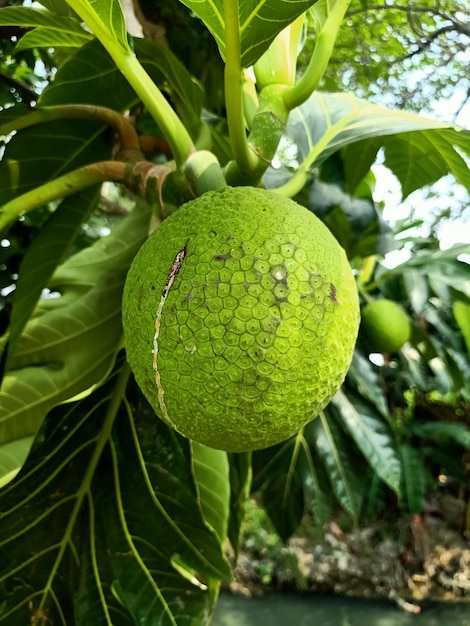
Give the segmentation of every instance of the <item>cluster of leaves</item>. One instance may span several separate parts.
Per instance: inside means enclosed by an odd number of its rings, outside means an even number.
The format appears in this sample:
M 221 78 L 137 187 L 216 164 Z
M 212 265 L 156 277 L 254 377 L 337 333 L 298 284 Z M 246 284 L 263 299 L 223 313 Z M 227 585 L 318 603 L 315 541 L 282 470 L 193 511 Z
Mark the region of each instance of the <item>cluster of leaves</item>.
M 0 171 L 1 235 L 9 245 L 4 249 L 5 289 L 2 293 L 2 384 L 0 388 L 0 620 L 5 623 L 203 624 L 213 610 L 221 580 L 227 580 L 231 572 L 223 553 L 227 535 L 236 552 L 245 499 L 251 490 L 261 492 L 269 515 L 282 538 L 290 536 L 306 510 L 325 520 L 332 505 L 338 501 L 356 520 L 367 505 L 364 493 L 378 492 L 377 485 L 403 502 L 404 509 L 419 512 L 424 495 L 423 472 L 428 469 L 413 439 L 454 443 L 460 452 L 470 447 L 468 430 L 460 422 L 417 423 L 411 417 L 418 405 L 414 390 L 468 402 L 468 350 L 462 336 L 468 336 L 462 316 L 453 315 L 452 302 L 468 305 L 470 297 L 460 248 L 444 253 L 434 249 L 421 249 L 408 261 L 389 271 L 377 260 L 395 244 L 390 230 L 373 200 L 374 183 L 370 170 L 379 149 L 385 148 L 385 162 L 401 182 L 404 196 L 449 174 L 470 190 L 470 173 L 461 153 L 470 154 L 470 133 L 414 115 L 385 109 L 349 95 L 310 93 L 293 106 L 286 125 L 280 129 L 276 155 L 262 171 L 257 161 L 247 177 L 295 198 L 322 217 L 347 252 L 367 298 L 390 297 L 404 303 L 416 329 L 411 344 L 381 367 L 373 366 L 360 340 L 345 386 L 318 418 L 285 444 L 244 456 L 210 450 L 176 435 L 152 415 L 123 358 L 121 294 L 129 264 L 151 229 L 152 211 L 160 217 L 199 190 L 200 182 L 182 174 L 194 146 L 209 149 L 235 178 L 243 171 L 243 149 L 236 146 L 232 136 L 239 128 L 228 111 L 226 120 L 218 98 L 207 96 L 202 75 L 193 76 L 171 48 L 143 39 L 129 42 L 118 2 L 69 1 L 81 20 L 64 3 L 51 2 L 49 11 L 28 7 L 0 8 L 0 25 L 30 29 L 19 49 L 57 48 L 57 71 L 31 110 L 21 101 L 0 111 L 0 132 L 7 136 Z M 307 0 L 298 3 L 267 1 L 253 12 L 251 2 L 185 2 L 213 36 L 229 68 L 235 54 L 227 32 L 234 6 L 239 35 L 238 69 L 255 64 L 281 30 L 308 9 L 316 13 L 317 23 L 327 23 L 324 7 Z M 107 222 L 111 234 L 93 239 L 83 233 L 96 223 L 102 203 L 98 184 L 105 180 L 121 182 L 120 196 L 127 196 L 126 186 L 142 196 L 130 212 Z M 267 141 L 248 114 L 258 148 L 272 150 L 271 127 Z M 263 114 L 277 113 L 269 99 L 251 99 Z M 234 81 L 227 81 L 225 99 L 228 106 Z M 348 3 L 330 2 L 330 15 Z M 171 121 L 179 120 L 180 132 L 174 135 Z M 193 72 L 203 71 L 204 64 L 193 63 Z M 154 133 L 158 139 L 149 143 L 144 134 Z M 142 181 L 140 173 L 144 166 L 151 173 Z M 167 155 L 172 153 L 177 165 L 169 165 Z M 158 177 L 164 167 L 165 186 Z M 457 476 L 460 466 L 447 468 Z

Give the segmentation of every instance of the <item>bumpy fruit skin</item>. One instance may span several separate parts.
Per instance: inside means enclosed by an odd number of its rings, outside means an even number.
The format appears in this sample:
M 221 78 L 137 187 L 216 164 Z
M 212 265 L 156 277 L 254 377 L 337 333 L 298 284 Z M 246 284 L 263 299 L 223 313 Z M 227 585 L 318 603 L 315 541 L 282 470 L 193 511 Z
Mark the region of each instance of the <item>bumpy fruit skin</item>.
M 362 331 L 364 335 L 370 352 L 385 353 L 394 353 L 401 349 L 405 343 L 409 340 L 411 330 L 409 320 L 402 308 L 396 302 L 385 299 L 381 299 L 366 305 L 362 311 Z
M 123 297 L 123 319 L 128 359 L 140 387 L 158 415 L 183 435 L 209 446 L 230 451 L 248 451 L 273 445 L 295 434 L 327 404 L 343 381 L 351 360 L 359 324 L 359 307 L 355 281 L 343 250 L 325 226 L 308 210 L 274 192 L 246 187 L 229 188 L 207 193 L 181 207 L 156 230 L 139 251 L 128 274 Z

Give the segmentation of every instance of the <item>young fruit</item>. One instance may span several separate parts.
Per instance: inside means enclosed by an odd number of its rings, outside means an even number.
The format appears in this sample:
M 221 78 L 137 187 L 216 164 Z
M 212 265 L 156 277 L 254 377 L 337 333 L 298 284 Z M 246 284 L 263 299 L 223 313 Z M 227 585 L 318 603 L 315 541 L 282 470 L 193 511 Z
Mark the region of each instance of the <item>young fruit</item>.
M 409 339 L 411 330 L 409 320 L 402 308 L 396 302 L 386 299 L 378 300 L 366 305 L 362 311 L 362 329 L 370 352 L 389 353 L 394 353 L 401 349 Z
M 123 297 L 123 319 L 128 359 L 140 387 L 157 414 L 168 424 L 184 435 L 206 445 L 230 451 L 248 451 L 273 445 L 295 434 L 327 404 L 343 381 L 351 360 L 359 324 L 359 308 L 355 281 L 343 250 L 325 226 L 308 210 L 274 192 L 247 187 L 229 188 L 207 193 L 181 207 L 156 230 L 139 251 L 128 274 Z

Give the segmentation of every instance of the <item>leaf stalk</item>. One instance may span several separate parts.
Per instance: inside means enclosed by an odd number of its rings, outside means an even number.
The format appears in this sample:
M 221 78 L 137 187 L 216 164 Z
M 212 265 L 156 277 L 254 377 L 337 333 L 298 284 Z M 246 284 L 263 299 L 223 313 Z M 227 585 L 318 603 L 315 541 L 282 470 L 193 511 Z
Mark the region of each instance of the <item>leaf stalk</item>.
M 286 89 L 283 94 L 285 104 L 288 109 L 291 110 L 299 106 L 308 99 L 317 88 L 327 68 L 336 40 L 341 25 L 351 0 L 335 0 L 332 8 L 317 35 L 313 53 L 305 71 L 299 80 L 292 86 Z
M 241 60 L 239 14 L 239 0 L 223 0 L 225 27 L 225 61 L 224 84 L 226 113 L 230 139 L 235 160 L 240 170 L 248 172 L 254 169 L 257 165 L 258 159 L 250 150 L 246 134 L 245 119 L 243 108 L 243 86 Z

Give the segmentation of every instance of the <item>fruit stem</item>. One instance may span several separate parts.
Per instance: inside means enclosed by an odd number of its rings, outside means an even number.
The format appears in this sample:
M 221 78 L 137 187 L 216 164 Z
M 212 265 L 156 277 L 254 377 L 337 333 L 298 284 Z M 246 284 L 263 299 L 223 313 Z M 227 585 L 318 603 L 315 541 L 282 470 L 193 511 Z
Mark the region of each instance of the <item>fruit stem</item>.
M 325 133 L 321 138 L 314 146 L 304 160 L 299 166 L 292 177 L 283 185 L 272 190 L 281 194 L 292 198 L 302 190 L 307 183 L 310 176 L 312 168 L 318 158 L 328 147 L 331 141 L 335 139 L 338 134 L 345 128 L 346 128 L 353 118 L 355 114 L 351 114 L 342 119 L 336 124 L 329 126 Z
M 201 195 L 208 191 L 215 191 L 227 186 L 221 166 L 215 155 L 211 151 L 202 150 L 192 154 L 186 162 L 184 173 L 192 191 L 196 197 Z
M 225 66 L 224 77 L 225 103 L 230 140 L 235 160 L 240 169 L 248 172 L 256 168 L 258 160 L 255 154 L 251 152 L 247 139 L 243 106 L 243 86 L 241 60 L 239 16 L 239 0 L 223 0 L 225 31 Z

